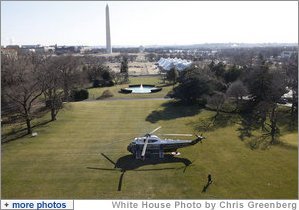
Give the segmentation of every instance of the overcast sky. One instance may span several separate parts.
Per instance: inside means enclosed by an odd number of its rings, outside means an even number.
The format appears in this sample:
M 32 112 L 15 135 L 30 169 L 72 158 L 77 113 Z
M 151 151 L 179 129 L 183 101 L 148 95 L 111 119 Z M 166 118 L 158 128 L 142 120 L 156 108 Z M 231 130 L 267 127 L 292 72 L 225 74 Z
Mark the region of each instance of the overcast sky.
M 25 2 L 17 1 L 13 2 L 1 1 L 1 45 L 9 44 L 76 45 L 88 45 L 92 46 L 105 45 L 105 5 L 109 3 L 110 13 L 110 21 L 112 45 L 161 45 L 238 42 L 249 43 L 298 43 L 298 1 L 262 2 L 257 1 L 247 2 L 210 2 L 196 1 L 188 2 L 178 1 L 174 2 L 164 1 L 157 2 L 143 1 L 122 2 L 70 1 L 29 1 Z

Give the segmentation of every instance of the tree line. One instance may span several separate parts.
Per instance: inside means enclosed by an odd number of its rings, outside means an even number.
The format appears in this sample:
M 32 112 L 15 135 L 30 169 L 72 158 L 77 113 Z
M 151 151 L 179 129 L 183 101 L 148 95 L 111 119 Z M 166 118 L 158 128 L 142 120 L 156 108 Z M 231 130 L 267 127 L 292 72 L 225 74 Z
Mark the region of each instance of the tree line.
M 269 136 L 271 144 L 275 143 L 279 134 L 279 129 L 277 123 L 278 117 L 277 113 L 278 103 L 281 103 L 283 95 L 292 90 L 292 96 L 289 100 L 291 107 L 290 111 L 293 120 L 297 120 L 298 104 L 298 57 L 294 56 L 279 66 L 274 66 L 261 55 L 252 64 L 243 66 L 235 65 L 228 65 L 221 62 L 215 64 L 213 61 L 208 65 L 201 67 L 195 63 L 189 68 L 182 72 L 181 71 L 178 77 L 173 68 L 168 74 L 169 80 L 174 82 L 177 81 L 178 85 L 173 90 L 171 96 L 187 104 L 197 104 L 211 108 L 216 111 L 215 118 L 223 108 L 224 103 L 230 103 L 236 107 L 231 112 L 239 113 L 246 113 L 254 119 L 266 136 Z
M 91 56 L 78 57 L 69 55 L 67 56 L 47 56 L 35 54 L 27 54 L 15 57 L 2 55 L 1 64 L 1 85 L 2 91 L 1 98 L 2 114 L 7 115 L 9 119 L 15 118 L 22 119 L 26 124 L 28 134 L 32 133 L 32 127 L 31 122 L 35 115 L 36 110 L 40 107 L 46 106 L 50 111 L 51 115 L 51 121 L 56 120 L 57 115 L 64 102 L 73 101 L 79 95 L 88 98 L 88 92 L 85 88 L 91 87 L 107 86 L 127 82 L 128 78 L 128 59 L 123 55 L 120 73 L 113 72 L 109 67 L 104 64 L 102 60 Z

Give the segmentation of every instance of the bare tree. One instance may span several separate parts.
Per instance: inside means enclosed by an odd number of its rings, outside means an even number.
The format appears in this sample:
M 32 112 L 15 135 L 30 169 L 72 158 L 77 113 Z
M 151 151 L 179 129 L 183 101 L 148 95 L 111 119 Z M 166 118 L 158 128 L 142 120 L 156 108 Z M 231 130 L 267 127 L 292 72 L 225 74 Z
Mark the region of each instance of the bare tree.
M 213 109 L 217 110 L 216 111 L 215 119 L 219 114 L 219 110 L 220 111 L 225 101 L 225 94 L 221 92 L 216 92 L 210 97 L 208 97 L 207 101 L 207 105 Z
M 33 118 L 32 114 L 34 106 L 43 92 L 42 85 L 41 86 L 42 81 L 39 77 L 38 71 L 39 71 L 42 65 L 42 58 L 30 55 L 26 56 L 20 56 L 15 59 L 11 59 L 9 65 L 5 65 L 3 70 L 1 71 L 5 72 L 5 76 L 7 81 L 2 90 L 3 94 L 7 97 L 8 101 L 11 105 L 16 107 L 16 114 L 22 117 L 26 123 L 27 127 L 27 132 L 28 134 L 32 133 L 31 121 Z
M 63 83 L 63 78 L 61 77 L 61 73 L 62 73 L 55 62 L 55 59 L 51 58 L 48 58 L 46 64 L 42 70 L 40 71 L 41 77 L 43 80 L 42 86 L 43 84 L 44 93 L 46 101 L 46 106 L 50 108 L 51 112 L 51 121 L 55 121 L 57 115 L 59 111 L 62 107 Z
M 226 92 L 227 96 L 232 97 L 234 97 L 236 102 L 236 109 L 240 108 L 239 107 L 240 102 L 242 102 L 243 97 L 247 95 L 248 91 L 246 86 L 244 85 L 242 81 L 238 80 L 234 82 L 229 86 L 229 87 Z
M 64 96 L 63 99 L 65 101 L 69 101 L 70 99 L 70 91 L 77 85 L 81 83 L 80 71 L 79 71 L 81 60 L 73 56 L 61 56 L 59 57 L 55 57 L 53 63 L 54 61 L 55 65 L 56 66 L 52 67 L 58 69 L 58 72 L 62 79 L 62 87 Z

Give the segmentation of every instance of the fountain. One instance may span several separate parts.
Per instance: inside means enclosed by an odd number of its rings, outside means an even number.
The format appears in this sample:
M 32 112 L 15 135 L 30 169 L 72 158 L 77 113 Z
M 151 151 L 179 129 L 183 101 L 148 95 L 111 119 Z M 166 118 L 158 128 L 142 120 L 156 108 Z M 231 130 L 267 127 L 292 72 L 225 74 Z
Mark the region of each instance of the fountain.
M 152 93 L 156 92 L 161 91 L 162 88 L 155 87 L 155 85 L 147 85 L 139 84 L 137 85 L 129 85 L 129 87 L 127 88 L 122 88 L 121 91 L 123 93 L 134 93 L 141 94 L 148 93 Z

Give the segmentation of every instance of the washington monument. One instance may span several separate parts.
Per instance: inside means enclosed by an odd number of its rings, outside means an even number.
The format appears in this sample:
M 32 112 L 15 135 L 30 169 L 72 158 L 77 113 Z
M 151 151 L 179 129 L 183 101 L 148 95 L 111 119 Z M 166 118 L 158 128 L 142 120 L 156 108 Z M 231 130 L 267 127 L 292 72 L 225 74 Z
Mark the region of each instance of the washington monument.
M 111 54 L 112 52 L 111 42 L 110 31 L 110 25 L 109 12 L 109 8 L 107 3 L 106 8 L 106 50 L 108 54 Z

